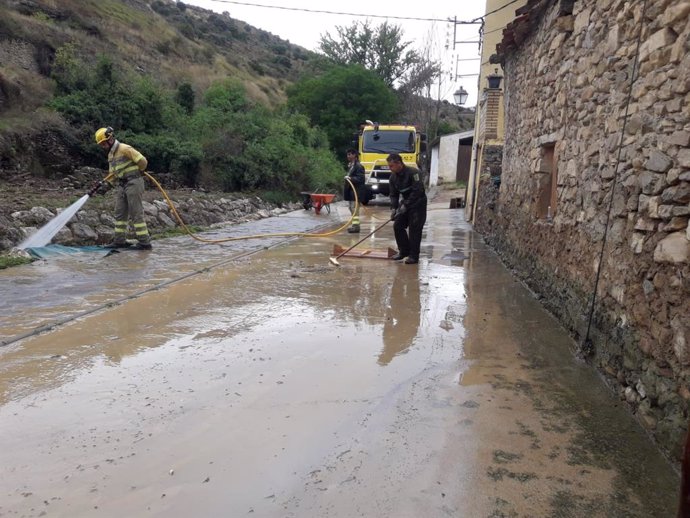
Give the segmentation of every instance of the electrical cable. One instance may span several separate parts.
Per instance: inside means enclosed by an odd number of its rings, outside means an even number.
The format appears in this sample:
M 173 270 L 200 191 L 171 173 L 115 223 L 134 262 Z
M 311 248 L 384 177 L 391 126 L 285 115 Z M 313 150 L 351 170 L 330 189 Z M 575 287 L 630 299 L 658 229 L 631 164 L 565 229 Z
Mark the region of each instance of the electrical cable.
M 121 304 L 128 300 L 134 299 L 152 291 L 158 290 L 166 286 L 210 270 L 255 253 L 258 251 L 251 251 L 238 254 L 214 264 L 169 280 L 135 293 L 65 318 L 49 323 L 26 332 L 0 341 L 0 346 L 5 346 L 48 331 L 80 318 L 87 316 L 106 308 Z M 198 241 L 209 244 L 217 244 L 232 241 L 271 237 L 283 237 L 287 238 L 306 237 L 326 237 L 341 231 L 349 225 L 354 217 L 354 212 L 348 221 L 342 226 L 333 231 L 321 233 L 308 233 L 304 232 L 260 234 L 256 235 L 210 240 L 195 235 L 185 224 L 167 193 L 156 179 L 149 172 L 144 172 L 145 177 L 152 181 L 164 197 L 173 214 L 187 235 Z M 357 192 L 349 178 L 347 180 L 353 188 L 355 196 L 355 203 L 358 203 Z M 114 177 L 111 172 L 101 183 L 110 180 Z M 267 247 L 272 248 L 283 243 L 284 241 Z M 317 228 L 324 228 L 324 224 Z
M 487 13 L 486 13 L 480 17 L 473 19 L 472 22 L 475 22 L 479 20 L 482 20 L 488 16 L 497 12 L 512 4 L 513 4 L 521 0 L 513 0 L 509 2 L 500 7 L 493 10 Z
M 126 302 L 140 297 L 148 293 L 159 290 L 168 286 L 209 271 L 232 262 L 281 245 L 291 240 L 288 238 L 261 249 L 242 252 L 231 257 L 202 268 L 184 274 L 136 292 L 102 304 L 90 309 L 59 319 L 6 339 L 0 339 L 0 348 L 15 343 L 24 339 L 51 331 L 66 324 L 76 320 L 98 312 L 102 310 L 118 306 Z
M 610 194 L 609 204 L 607 212 L 602 243 L 589 312 L 586 334 L 581 345 L 581 352 L 586 355 L 592 352 L 592 342 L 590 337 L 591 325 L 593 320 L 594 310 L 607 241 L 608 230 L 613 206 L 613 201 L 618 178 L 619 168 L 621 160 L 623 145 L 632 95 L 633 86 L 636 79 L 642 35 L 647 5 L 647 0 L 644 0 L 641 13 L 635 53 L 625 107 L 625 111 L 620 135 L 620 139 Z
M 389 15 L 360 14 L 356 13 L 342 12 L 291 7 L 271 5 L 253 3 L 230 0 L 210 0 L 219 3 L 224 3 L 240 5 L 252 7 L 259 7 L 275 9 L 324 14 L 341 15 L 358 17 L 375 18 L 394 19 L 415 21 L 436 22 L 442 22 L 447 23 L 453 21 L 448 19 L 408 17 Z M 455 22 L 458 23 L 477 23 L 475 22 Z

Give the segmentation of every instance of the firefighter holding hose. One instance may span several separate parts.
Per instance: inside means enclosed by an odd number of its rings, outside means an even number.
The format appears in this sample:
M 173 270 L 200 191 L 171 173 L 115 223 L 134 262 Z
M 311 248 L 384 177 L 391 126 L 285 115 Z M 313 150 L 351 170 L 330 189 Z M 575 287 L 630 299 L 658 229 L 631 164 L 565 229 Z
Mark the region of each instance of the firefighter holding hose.
M 116 196 L 114 238 L 112 242 L 104 247 L 117 249 L 131 247 L 126 238 L 128 220 L 132 220 L 137 242 L 131 249 L 142 250 L 151 250 L 150 236 L 144 216 L 143 201 L 143 195 L 145 188 L 143 176 L 148 164 L 146 158 L 134 148 L 116 140 L 112 127 L 105 127 L 97 130 L 95 134 L 95 141 L 104 151 L 108 152 L 109 174 L 94 190 L 101 190 L 114 185 L 117 189 Z
M 360 209 L 359 204 L 363 203 L 366 194 L 365 185 L 365 171 L 363 166 L 359 160 L 359 152 L 351 148 L 346 151 L 346 155 L 348 162 L 348 173 L 345 177 L 344 194 L 344 199 L 349 202 L 349 209 L 352 216 L 352 225 L 346 230 L 350 233 L 360 233 L 360 222 L 359 215 Z M 357 200 L 355 196 L 356 189 Z

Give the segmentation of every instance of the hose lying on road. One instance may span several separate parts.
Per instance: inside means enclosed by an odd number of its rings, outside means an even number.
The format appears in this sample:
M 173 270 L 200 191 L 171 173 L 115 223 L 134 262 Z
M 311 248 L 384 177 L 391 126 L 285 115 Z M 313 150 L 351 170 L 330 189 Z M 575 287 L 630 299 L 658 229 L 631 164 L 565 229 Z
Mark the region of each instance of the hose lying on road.
M 146 171 L 144 174 L 156 187 L 162 194 L 176 219 L 187 235 L 198 241 L 209 244 L 216 244 L 235 241 L 260 238 L 275 237 L 291 237 L 289 236 L 316 238 L 331 236 L 341 231 L 350 225 L 354 215 L 353 213 L 350 218 L 346 223 L 334 230 L 328 232 L 315 234 L 302 232 L 282 233 L 271 233 L 246 236 L 217 239 L 208 239 L 200 237 L 194 234 L 184 222 L 172 202 L 167 193 L 156 179 Z M 356 199 L 355 203 L 358 203 L 356 190 L 353 185 Z M 352 185 L 349 179 L 347 180 Z

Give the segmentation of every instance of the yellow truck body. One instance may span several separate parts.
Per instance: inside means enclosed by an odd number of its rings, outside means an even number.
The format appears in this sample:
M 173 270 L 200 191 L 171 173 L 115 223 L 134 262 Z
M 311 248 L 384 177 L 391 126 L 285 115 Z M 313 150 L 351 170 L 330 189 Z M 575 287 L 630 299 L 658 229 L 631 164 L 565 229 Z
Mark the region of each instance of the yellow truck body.
M 365 170 L 365 181 L 367 196 L 362 202 L 366 204 L 377 196 L 389 196 L 389 179 L 391 174 L 386 161 L 387 156 L 392 153 L 396 153 L 400 155 L 405 163 L 419 167 L 421 166 L 420 156 L 426 149 L 426 136 L 421 133 L 413 125 L 404 125 L 371 123 L 363 126 L 357 140 L 358 150 L 360 154 L 360 161 Z

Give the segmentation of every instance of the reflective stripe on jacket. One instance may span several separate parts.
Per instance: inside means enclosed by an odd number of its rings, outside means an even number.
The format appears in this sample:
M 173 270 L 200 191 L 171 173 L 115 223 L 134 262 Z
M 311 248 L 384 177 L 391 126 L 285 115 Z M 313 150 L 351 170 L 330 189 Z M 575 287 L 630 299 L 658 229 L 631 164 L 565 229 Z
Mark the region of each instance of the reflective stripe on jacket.
M 109 170 L 114 179 L 123 179 L 136 173 L 146 170 L 147 162 L 146 158 L 139 152 L 131 146 L 121 143 L 116 140 L 108 154 Z

